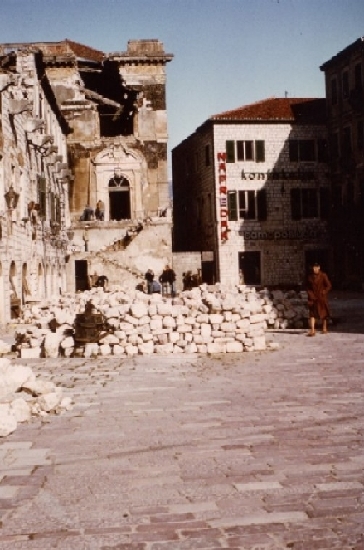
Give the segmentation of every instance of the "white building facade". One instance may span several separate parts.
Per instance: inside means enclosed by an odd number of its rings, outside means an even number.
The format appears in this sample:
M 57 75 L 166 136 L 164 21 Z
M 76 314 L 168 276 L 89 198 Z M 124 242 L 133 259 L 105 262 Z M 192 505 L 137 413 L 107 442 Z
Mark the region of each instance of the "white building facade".
M 284 287 L 301 286 L 309 264 L 319 260 L 327 270 L 330 262 L 330 247 L 327 230 L 329 210 L 329 187 L 326 152 L 325 99 L 311 99 L 273 98 L 212 117 L 172 151 L 174 211 L 174 251 L 178 253 L 185 250 L 201 252 L 202 279 L 211 283 L 219 281 L 228 287 L 243 283 L 257 286 Z

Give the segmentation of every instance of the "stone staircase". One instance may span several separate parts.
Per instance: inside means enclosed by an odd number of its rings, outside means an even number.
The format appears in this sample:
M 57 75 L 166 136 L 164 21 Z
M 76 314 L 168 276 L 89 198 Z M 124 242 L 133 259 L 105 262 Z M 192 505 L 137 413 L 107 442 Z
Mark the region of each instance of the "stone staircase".
M 131 238 L 129 243 L 125 245 L 124 238 L 117 241 L 90 255 L 90 273 L 97 272 L 99 276 L 102 274 L 108 277 L 110 288 L 120 287 L 126 290 L 130 290 L 135 289 L 136 285 L 144 280 L 144 274 L 148 269 L 152 269 L 157 277 L 160 275 L 165 265 L 171 262 L 172 255 L 171 222 L 166 220 L 153 222 L 144 225 L 142 230 L 130 233 Z

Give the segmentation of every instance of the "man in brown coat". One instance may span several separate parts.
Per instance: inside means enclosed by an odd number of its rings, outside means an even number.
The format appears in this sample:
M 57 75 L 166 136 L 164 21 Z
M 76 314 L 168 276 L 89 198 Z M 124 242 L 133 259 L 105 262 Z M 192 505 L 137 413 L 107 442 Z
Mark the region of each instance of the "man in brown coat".
M 313 266 L 312 273 L 309 275 L 307 283 L 309 317 L 309 325 L 310 329 L 308 336 L 315 336 L 315 320 L 317 319 L 322 321 L 322 333 L 327 334 L 327 320 L 329 316 L 329 311 L 327 295 L 330 290 L 331 290 L 332 286 L 327 274 L 321 271 L 319 263 L 315 263 Z

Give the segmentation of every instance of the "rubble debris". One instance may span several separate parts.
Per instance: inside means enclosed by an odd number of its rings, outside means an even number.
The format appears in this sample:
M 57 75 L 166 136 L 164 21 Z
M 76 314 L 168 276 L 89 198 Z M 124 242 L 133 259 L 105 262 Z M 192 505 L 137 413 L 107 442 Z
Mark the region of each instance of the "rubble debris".
M 53 302 L 26 306 L 19 321 L 27 324 L 16 328 L 14 348 L 20 358 L 59 357 L 83 357 L 113 355 L 123 356 L 180 353 L 218 354 L 266 350 L 266 329 L 304 328 L 307 317 L 306 293 L 259 290 L 243 285 L 227 290 L 218 285 L 211 287 L 202 285 L 180 293 L 178 297 L 172 299 L 156 294 L 145 294 L 137 290 L 128 293 L 116 288 L 108 292 L 96 287 L 75 295 L 63 296 Z M 91 308 L 98 322 L 80 335 L 80 322 Z M 87 338 L 91 333 L 97 337 Z

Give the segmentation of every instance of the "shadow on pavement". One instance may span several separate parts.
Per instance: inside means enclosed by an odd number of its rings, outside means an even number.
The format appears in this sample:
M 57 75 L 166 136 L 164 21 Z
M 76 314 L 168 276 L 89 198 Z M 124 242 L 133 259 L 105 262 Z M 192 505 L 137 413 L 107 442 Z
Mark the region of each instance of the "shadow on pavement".
M 359 292 L 339 291 L 332 291 L 329 295 L 329 305 L 331 313 L 331 322 L 329 326 L 330 331 L 342 333 L 355 333 L 364 334 L 364 293 Z

